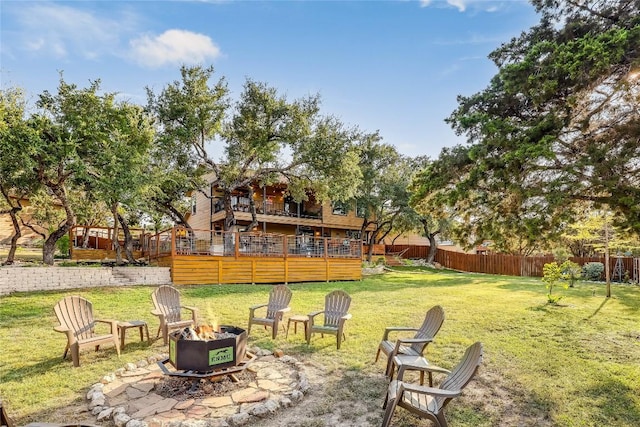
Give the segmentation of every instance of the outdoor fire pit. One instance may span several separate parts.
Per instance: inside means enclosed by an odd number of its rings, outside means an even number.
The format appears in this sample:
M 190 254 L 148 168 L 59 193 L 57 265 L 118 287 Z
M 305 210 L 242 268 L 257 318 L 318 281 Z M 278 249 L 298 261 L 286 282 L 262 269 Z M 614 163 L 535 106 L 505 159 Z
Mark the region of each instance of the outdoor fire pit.
M 240 327 L 222 325 L 214 334 L 216 339 L 190 339 L 185 336 L 185 331 L 177 331 L 169 334 L 169 358 L 157 363 L 165 374 L 185 377 L 202 378 L 229 375 L 244 370 L 249 362 L 253 361 L 255 356 L 246 351 L 247 337 L 246 331 Z M 171 365 L 175 370 L 168 370 L 167 363 Z

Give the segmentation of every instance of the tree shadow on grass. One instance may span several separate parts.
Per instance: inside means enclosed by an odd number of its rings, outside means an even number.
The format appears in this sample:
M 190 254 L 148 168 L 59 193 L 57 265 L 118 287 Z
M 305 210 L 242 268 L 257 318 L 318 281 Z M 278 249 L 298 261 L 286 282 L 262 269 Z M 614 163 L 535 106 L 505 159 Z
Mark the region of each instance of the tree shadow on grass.
M 588 320 L 592 318 L 597 315 L 600 311 L 605 305 L 609 300 L 608 298 L 605 298 L 595 311 L 589 316 L 585 319 Z
M 609 375 L 596 385 L 584 391 L 585 394 L 590 397 L 593 404 L 598 409 L 596 412 L 601 419 L 599 425 L 621 425 L 636 426 L 640 425 L 640 408 L 637 404 L 637 391 L 628 387 L 625 383 Z
M 2 370 L 2 374 L 0 376 L 0 382 L 4 383 L 7 382 L 14 381 L 18 382 L 27 381 L 29 377 L 45 374 L 53 370 L 62 369 L 62 365 L 67 365 L 70 369 L 72 366 L 72 362 L 68 359 L 63 360 L 60 353 L 59 356 L 48 358 L 32 364 L 23 366 L 18 368 Z

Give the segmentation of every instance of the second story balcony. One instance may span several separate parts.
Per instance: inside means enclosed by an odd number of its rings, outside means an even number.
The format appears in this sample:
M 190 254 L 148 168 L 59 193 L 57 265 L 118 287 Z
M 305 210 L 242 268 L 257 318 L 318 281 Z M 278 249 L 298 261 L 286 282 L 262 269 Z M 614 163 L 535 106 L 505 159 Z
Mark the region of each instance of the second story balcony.
M 256 213 L 264 215 L 286 217 L 291 217 L 303 219 L 311 219 L 322 220 L 322 206 L 318 204 L 307 203 L 307 202 L 298 203 L 291 201 L 286 201 L 282 202 L 270 200 L 262 200 L 258 199 L 255 201 Z M 245 212 L 250 214 L 250 200 L 246 197 L 232 197 L 232 208 L 234 212 L 241 213 Z M 224 211 L 224 205 L 222 200 L 218 199 L 214 204 L 214 215 Z

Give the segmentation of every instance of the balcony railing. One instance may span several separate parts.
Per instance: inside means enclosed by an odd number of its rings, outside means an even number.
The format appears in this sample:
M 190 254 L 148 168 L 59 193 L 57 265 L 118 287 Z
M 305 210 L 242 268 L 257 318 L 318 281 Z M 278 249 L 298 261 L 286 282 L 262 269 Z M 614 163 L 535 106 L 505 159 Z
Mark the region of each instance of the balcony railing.
M 337 258 L 362 258 L 362 240 L 340 238 L 301 236 L 248 232 L 244 233 L 236 232 L 224 232 L 208 230 L 190 230 L 180 227 L 176 227 L 151 236 L 148 243 L 150 258 L 173 255 L 208 255 L 242 257 L 296 257 Z
M 322 219 L 322 209 L 318 204 L 310 208 L 300 204 L 300 213 L 298 213 L 298 204 L 293 202 L 270 202 L 264 203 L 260 201 L 256 201 L 255 205 L 257 214 L 261 214 L 277 216 L 295 217 L 309 219 Z M 236 212 L 250 212 L 250 205 L 248 199 L 232 203 L 232 210 Z M 216 203 L 214 207 L 214 213 L 225 210 L 222 203 Z

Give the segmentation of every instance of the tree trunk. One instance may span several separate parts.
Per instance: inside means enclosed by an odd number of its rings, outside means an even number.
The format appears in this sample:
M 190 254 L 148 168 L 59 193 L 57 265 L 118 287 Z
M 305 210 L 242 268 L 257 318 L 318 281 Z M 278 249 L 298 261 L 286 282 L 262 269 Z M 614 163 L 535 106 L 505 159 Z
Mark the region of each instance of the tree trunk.
M 67 233 L 71 227 L 66 222 L 52 233 L 48 237 L 45 241 L 43 245 L 43 263 L 47 265 L 54 265 L 54 257 L 56 246 L 57 241 Z
M 605 230 L 605 270 L 606 292 L 606 297 L 609 298 L 611 297 L 610 268 L 609 245 L 609 231 L 608 224 L 606 221 L 606 215 L 605 218 L 605 222 L 604 226 Z
M 88 227 L 84 227 L 83 232 L 83 236 L 82 247 L 83 249 L 87 249 L 89 245 L 89 236 L 90 228 Z
M 249 206 L 252 217 L 252 222 L 246 227 L 241 231 L 247 232 L 250 231 L 255 227 L 259 225 L 257 218 L 255 203 L 254 198 L 254 194 L 253 187 L 249 186 L 246 188 L 248 189 L 249 197 Z
M 47 185 L 58 199 L 65 210 L 66 220 L 60 227 L 48 236 L 43 245 L 43 263 L 47 265 L 53 265 L 54 261 L 54 255 L 57 241 L 66 234 L 76 223 L 76 219 L 75 214 L 66 196 L 66 191 L 61 183 L 57 184 L 51 184 Z
M 161 200 L 157 198 L 152 198 L 155 204 L 158 211 L 170 217 L 174 221 L 176 222 L 176 225 L 181 225 L 190 230 L 192 230 L 186 219 L 183 213 L 182 213 L 175 208 L 170 201 Z M 159 231 L 157 226 L 155 226 L 156 232 Z
M 367 255 L 367 262 L 371 262 L 373 253 L 374 245 L 376 241 L 376 237 L 380 229 L 378 226 L 372 233 L 370 238 L 368 250 Z
M 224 231 L 229 231 L 234 224 L 235 220 L 233 209 L 231 205 L 231 192 L 227 190 L 224 190 L 224 194 L 223 196 L 225 215 L 224 227 Z
M 17 248 L 17 242 L 21 235 L 21 231 L 17 216 L 17 212 L 21 211 L 21 207 L 12 207 L 9 212 L 14 229 L 14 233 L 11 239 L 11 244 L 9 252 L 5 261 L 3 265 L 12 265 L 15 260 L 15 255 Z
M 421 221 L 423 228 L 424 234 L 429 240 L 430 244 L 429 251 L 427 255 L 427 263 L 432 264 L 435 258 L 437 251 L 437 245 L 435 237 L 441 232 L 441 230 L 437 230 L 433 232 L 430 232 L 429 227 L 428 221 L 423 219 Z
M 116 255 L 116 265 L 122 265 L 123 263 L 122 258 L 122 254 L 121 249 L 118 238 L 119 232 L 118 223 L 119 225 L 118 218 L 118 213 L 117 211 L 119 203 L 115 201 L 112 205 L 112 213 L 114 221 L 113 231 L 111 241 L 112 239 L 112 247 L 115 251 Z
M 122 215 L 118 214 L 118 219 L 122 227 L 123 232 L 125 237 L 124 244 L 125 254 L 129 264 L 135 264 L 136 261 L 133 255 L 133 241 L 129 226 L 125 219 Z
M 427 262 L 428 264 L 432 264 L 434 262 L 437 251 L 437 243 L 435 237 L 437 233 L 438 232 L 430 234 L 426 237 L 428 237 L 430 244 L 429 250 L 427 256 Z

